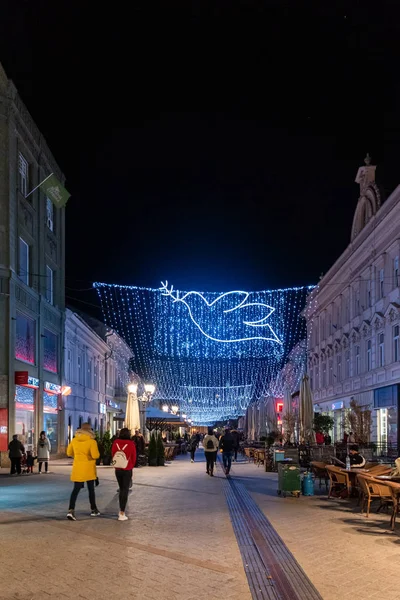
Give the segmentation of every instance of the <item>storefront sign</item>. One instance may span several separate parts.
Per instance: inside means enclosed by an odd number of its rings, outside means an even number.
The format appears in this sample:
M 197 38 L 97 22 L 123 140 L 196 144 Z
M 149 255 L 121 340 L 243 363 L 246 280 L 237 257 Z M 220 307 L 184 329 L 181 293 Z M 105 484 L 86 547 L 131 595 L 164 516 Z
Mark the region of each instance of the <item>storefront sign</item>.
M 39 388 L 39 379 L 32 377 L 29 376 L 28 379 L 28 385 L 31 387 L 35 388 Z
M 99 412 L 102 414 L 106 414 L 106 405 L 102 403 L 100 403 L 99 406 Z
M 26 385 L 28 384 L 28 380 L 29 374 L 28 376 L 28 371 L 16 371 L 15 374 L 15 384 L 20 385 Z
M 108 402 L 109 407 L 119 410 L 120 408 L 120 404 L 112 401 L 111 400 L 109 401 Z
M 61 394 L 62 389 L 61 386 L 50 382 L 44 382 L 44 391 L 45 389 L 48 393 L 55 394 Z
M 336 402 L 332 403 L 332 410 L 340 410 L 344 408 L 344 402 L 342 401 L 338 401 L 340 402 Z

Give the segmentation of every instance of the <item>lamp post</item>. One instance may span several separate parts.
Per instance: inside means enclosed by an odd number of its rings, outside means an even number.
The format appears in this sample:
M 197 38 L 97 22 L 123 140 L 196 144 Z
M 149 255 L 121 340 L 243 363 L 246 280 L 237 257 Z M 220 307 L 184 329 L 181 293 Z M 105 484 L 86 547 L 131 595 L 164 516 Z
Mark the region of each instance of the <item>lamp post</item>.
M 155 391 L 155 384 L 145 384 L 144 387 L 145 390 L 144 393 L 140 399 L 141 401 L 142 428 L 143 434 L 146 442 L 147 435 L 146 431 L 146 403 L 150 402 L 151 398 Z

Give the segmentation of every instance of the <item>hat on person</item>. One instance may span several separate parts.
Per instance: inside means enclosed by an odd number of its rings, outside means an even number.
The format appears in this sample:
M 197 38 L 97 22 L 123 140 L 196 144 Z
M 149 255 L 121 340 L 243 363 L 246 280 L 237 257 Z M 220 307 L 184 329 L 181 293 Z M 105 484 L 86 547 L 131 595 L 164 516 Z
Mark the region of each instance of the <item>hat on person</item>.
M 90 431 L 91 433 L 92 429 L 92 428 L 90 424 L 88 423 L 83 423 L 81 426 L 81 430 L 86 431 Z

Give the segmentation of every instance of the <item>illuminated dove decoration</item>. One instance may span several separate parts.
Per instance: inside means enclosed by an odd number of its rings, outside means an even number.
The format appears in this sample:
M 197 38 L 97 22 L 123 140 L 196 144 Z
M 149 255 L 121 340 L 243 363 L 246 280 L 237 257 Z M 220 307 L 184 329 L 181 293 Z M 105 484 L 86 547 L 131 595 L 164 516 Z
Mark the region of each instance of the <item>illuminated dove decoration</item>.
M 270 326 L 266 321 L 276 309 L 261 302 L 247 302 L 250 293 L 242 291 L 233 291 L 224 293 L 209 303 L 201 293 L 196 291 L 186 292 L 181 298 L 178 291 L 173 292 L 173 286 L 168 287 L 168 281 L 162 283 L 160 290 L 164 296 L 171 297 L 174 303 L 179 302 L 185 305 L 192 321 L 205 337 L 216 342 L 230 343 L 256 340 L 271 341 L 283 344 Z M 217 338 L 206 331 L 210 329 L 214 318 L 223 319 L 223 329 L 226 333 L 226 339 Z M 248 320 L 248 308 L 254 313 L 254 307 L 259 307 L 260 318 L 256 320 Z M 236 323 L 242 324 L 243 336 L 238 339 Z M 226 299 L 232 299 L 233 308 L 226 308 L 227 304 Z M 202 316 L 202 324 L 194 317 L 194 312 Z M 194 310 L 200 301 L 203 305 L 204 310 Z M 262 335 L 254 335 L 258 331 Z

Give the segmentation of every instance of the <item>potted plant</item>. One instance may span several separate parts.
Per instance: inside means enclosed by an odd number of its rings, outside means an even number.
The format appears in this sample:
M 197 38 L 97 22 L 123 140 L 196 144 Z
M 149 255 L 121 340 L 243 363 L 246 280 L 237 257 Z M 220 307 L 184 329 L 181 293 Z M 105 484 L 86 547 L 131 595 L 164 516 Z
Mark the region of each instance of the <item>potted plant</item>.
M 165 456 L 164 445 L 162 439 L 162 435 L 163 434 L 159 433 L 157 439 L 157 465 L 160 466 L 164 466 L 165 462 Z
M 148 454 L 149 460 L 149 466 L 157 466 L 157 443 L 156 438 L 154 433 L 152 433 L 150 438 Z
M 106 431 L 103 436 L 102 442 L 103 450 L 103 465 L 107 466 L 111 464 L 111 452 L 112 446 L 111 435 L 109 431 Z

